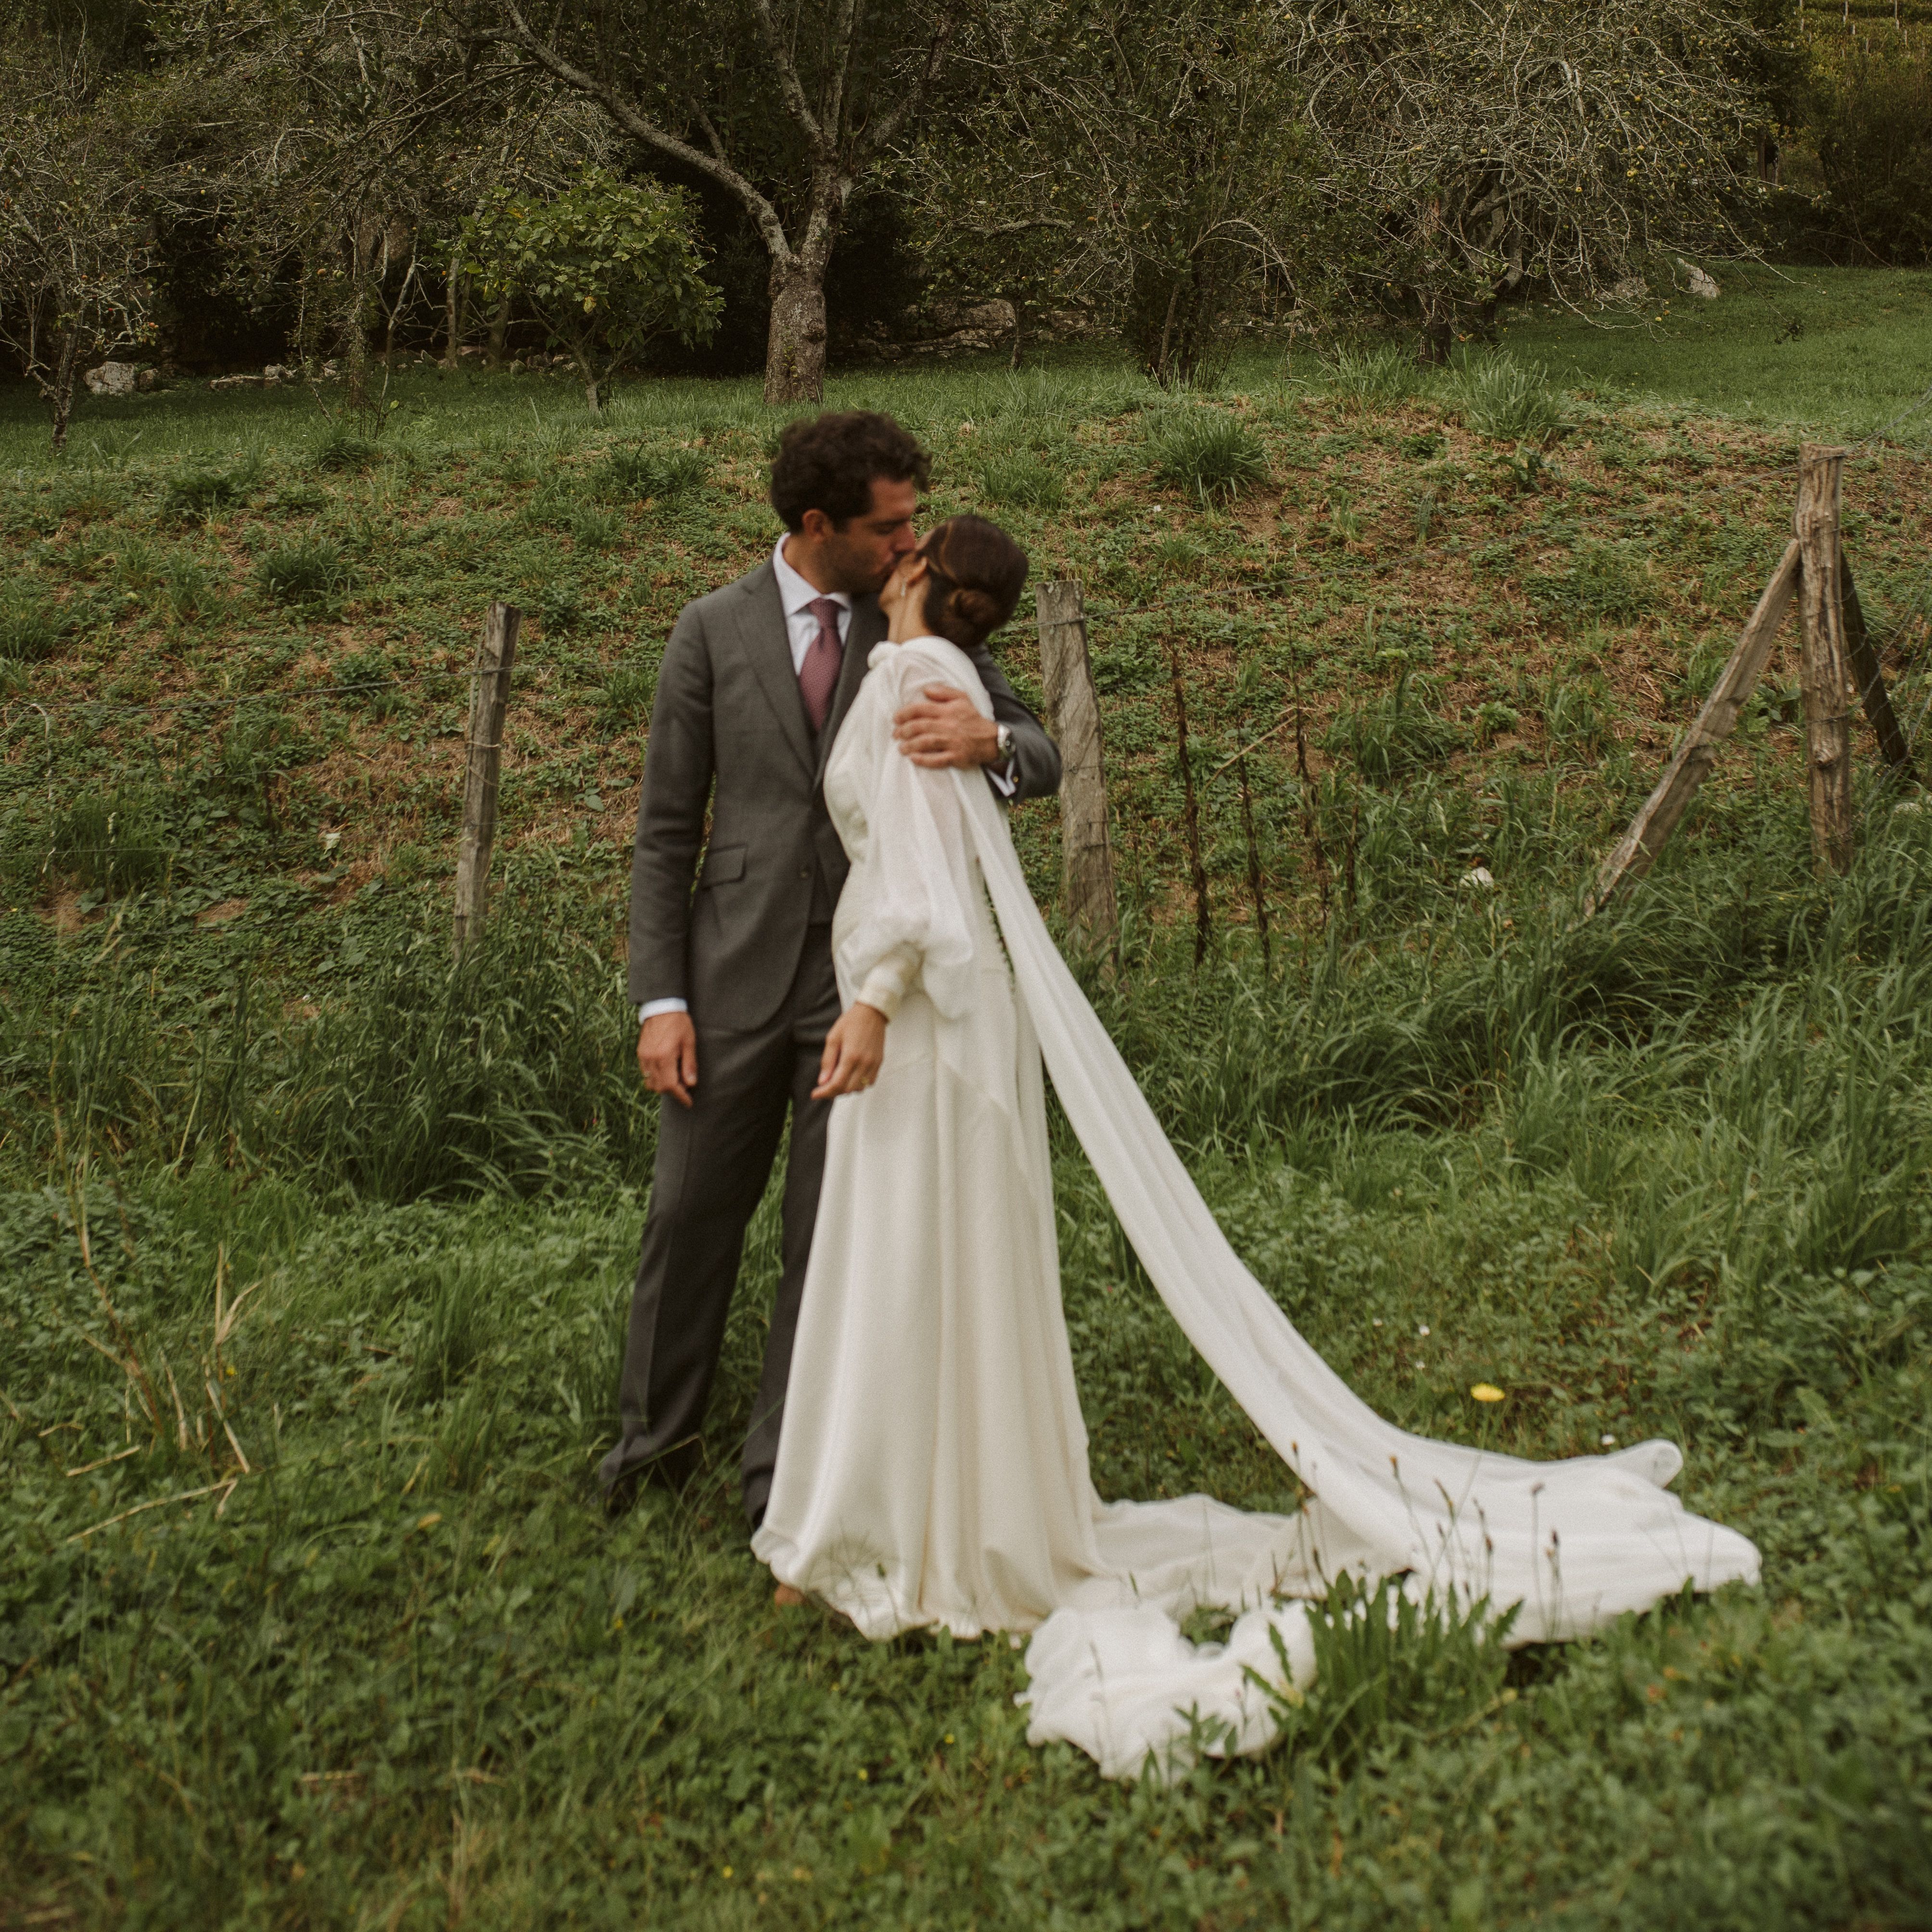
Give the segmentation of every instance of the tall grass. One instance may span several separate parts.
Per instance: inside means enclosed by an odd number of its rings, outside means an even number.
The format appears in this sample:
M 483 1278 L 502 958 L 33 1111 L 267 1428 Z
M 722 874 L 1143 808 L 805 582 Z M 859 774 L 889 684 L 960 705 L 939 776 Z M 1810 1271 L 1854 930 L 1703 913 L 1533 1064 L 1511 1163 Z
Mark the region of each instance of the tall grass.
M 561 943 L 536 908 L 509 906 L 455 967 L 441 931 L 392 930 L 349 992 L 309 1019 L 263 1013 L 264 992 L 244 976 L 220 1009 L 185 1019 L 138 969 L 92 977 L 71 1004 L 58 982 L 0 1010 L 0 1130 L 16 1162 L 44 1159 L 58 1141 L 68 1150 L 180 1168 L 208 1159 L 300 1176 L 320 1194 L 389 1202 L 505 1192 L 525 1193 L 644 1171 L 654 1132 L 630 1054 L 635 1040 L 611 968 L 578 941 Z
M 14 1897 L 91 1923 L 258 1923 L 264 1897 L 314 1922 L 711 1923 L 1173 1925 L 1687 1922 L 1734 1931 L 1911 1924 L 1922 1888 L 1932 1694 L 1932 1468 L 1924 1426 L 1932 1328 L 1932 830 L 1918 814 L 1875 821 L 1847 880 L 1813 878 L 1800 808 L 1785 800 L 1690 832 L 1631 901 L 1580 925 L 1574 851 L 1499 866 L 1503 896 L 1434 885 L 1346 908 L 1274 977 L 1237 952 L 1196 979 L 1184 940 L 1140 922 L 1095 998 L 1240 1252 L 1328 1361 L 1404 1426 L 1546 1456 L 1666 1432 L 1686 1445 L 1685 1500 L 1759 1539 L 1766 1585 L 1624 1620 L 1595 1642 L 1504 1655 L 1474 1618 L 1339 1587 L 1316 1613 L 1319 1673 L 1286 1701 L 1278 1748 L 1156 1786 L 1104 1786 L 1074 1753 L 1025 1747 L 1016 1652 L 937 1637 L 875 1646 L 815 1613 L 777 1616 L 734 1522 L 734 1444 L 748 1420 L 778 1258 L 778 1196 L 759 1209 L 696 1484 L 607 1524 L 588 1475 L 608 1442 L 647 1135 L 614 970 L 515 898 L 462 968 L 400 925 L 314 1022 L 236 1009 L 187 1026 L 112 958 L 8 989 L 4 1132 L 22 1184 L 0 1198 L 0 1437 L 14 1460 L 15 1560 L 0 1573 L 0 1640 L 18 1746 L 0 1760 L 0 1839 Z M 1055 1160 L 1066 1316 L 1102 1494 L 1216 1493 L 1250 1507 L 1294 1508 L 1294 1489 L 1139 1278 L 1064 1129 Z M 62 1159 L 45 1129 L 48 1066 L 61 1101 Z

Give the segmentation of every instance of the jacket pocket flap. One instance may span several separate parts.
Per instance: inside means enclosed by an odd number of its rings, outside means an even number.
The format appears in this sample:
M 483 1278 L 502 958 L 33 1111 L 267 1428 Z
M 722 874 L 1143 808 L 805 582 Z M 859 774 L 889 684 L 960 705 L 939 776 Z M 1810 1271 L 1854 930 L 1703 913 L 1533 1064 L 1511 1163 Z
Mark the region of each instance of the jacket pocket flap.
M 699 889 L 742 879 L 747 848 L 738 846 L 720 848 L 714 847 L 709 849 L 698 883 Z

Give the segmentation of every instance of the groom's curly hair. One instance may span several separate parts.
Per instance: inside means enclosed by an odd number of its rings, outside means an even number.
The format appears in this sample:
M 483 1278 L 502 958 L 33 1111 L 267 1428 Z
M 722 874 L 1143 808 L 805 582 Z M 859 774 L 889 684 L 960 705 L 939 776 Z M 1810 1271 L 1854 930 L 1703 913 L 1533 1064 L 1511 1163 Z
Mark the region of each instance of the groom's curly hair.
M 932 530 L 918 548 L 929 572 L 923 616 L 933 632 L 968 650 L 976 648 L 1012 616 L 1029 572 L 1029 561 L 1024 551 L 1004 530 L 983 518 L 965 513 L 946 520 Z
M 875 411 L 828 412 L 790 424 L 783 432 L 770 477 L 770 501 L 789 531 L 798 532 L 808 509 L 819 508 L 838 530 L 872 507 L 871 486 L 874 478 L 914 482 L 922 491 L 930 481 L 930 456 L 891 416 Z

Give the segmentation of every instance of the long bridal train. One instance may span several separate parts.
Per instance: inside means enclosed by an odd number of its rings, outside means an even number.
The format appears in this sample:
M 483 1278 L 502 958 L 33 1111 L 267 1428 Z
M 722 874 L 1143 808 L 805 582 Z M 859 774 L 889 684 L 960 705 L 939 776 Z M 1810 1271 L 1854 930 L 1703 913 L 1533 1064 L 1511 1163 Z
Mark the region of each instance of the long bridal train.
M 1687 1512 L 1666 1488 L 1682 1465 L 1676 1445 L 1656 1440 L 1610 1455 L 1538 1463 L 1418 1437 L 1382 1420 L 1317 1355 L 1234 1255 L 1052 941 L 1028 890 L 1000 812 L 977 773 L 920 772 L 893 749 L 890 722 L 907 690 L 944 680 L 986 703 L 968 659 L 946 642 L 879 646 L 826 770 L 826 800 L 854 862 L 833 935 L 844 998 L 903 998 L 877 1085 L 836 1105 L 772 1500 L 753 1549 L 782 1580 L 822 1596 L 876 1638 L 914 1626 L 1029 1630 L 1030 1739 L 1072 1741 L 1115 1777 L 1166 1762 L 1218 1730 L 1229 1750 L 1258 1750 L 1274 1733 L 1269 1700 L 1252 1680 L 1280 1682 L 1277 1636 L 1300 1682 L 1314 1667 L 1304 1608 L 1344 1569 L 1518 1611 L 1510 1642 L 1574 1638 L 1679 1590 L 1757 1579 L 1757 1551 L 1744 1536 Z M 1149 1277 L 1192 1345 L 1306 1488 L 1310 1500 L 1292 1517 L 1242 1513 L 1206 1498 L 1103 1504 L 1094 1490 L 1060 1304 L 1041 1058 L 1064 1109 Z M 1177 1621 L 1202 1604 L 1241 1611 L 1225 1646 L 1190 1646 Z

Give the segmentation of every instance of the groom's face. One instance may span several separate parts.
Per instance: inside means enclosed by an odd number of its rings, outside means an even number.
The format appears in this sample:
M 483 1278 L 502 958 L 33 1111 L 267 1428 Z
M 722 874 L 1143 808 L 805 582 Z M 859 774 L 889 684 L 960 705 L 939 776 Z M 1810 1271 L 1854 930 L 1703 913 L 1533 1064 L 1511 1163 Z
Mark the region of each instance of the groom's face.
M 911 481 L 876 478 L 872 480 L 870 507 L 838 529 L 821 512 L 806 512 L 803 534 L 813 539 L 829 587 L 857 596 L 878 592 L 900 560 L 917 547 L 913 524 L 918 501 L 917 486 Z

